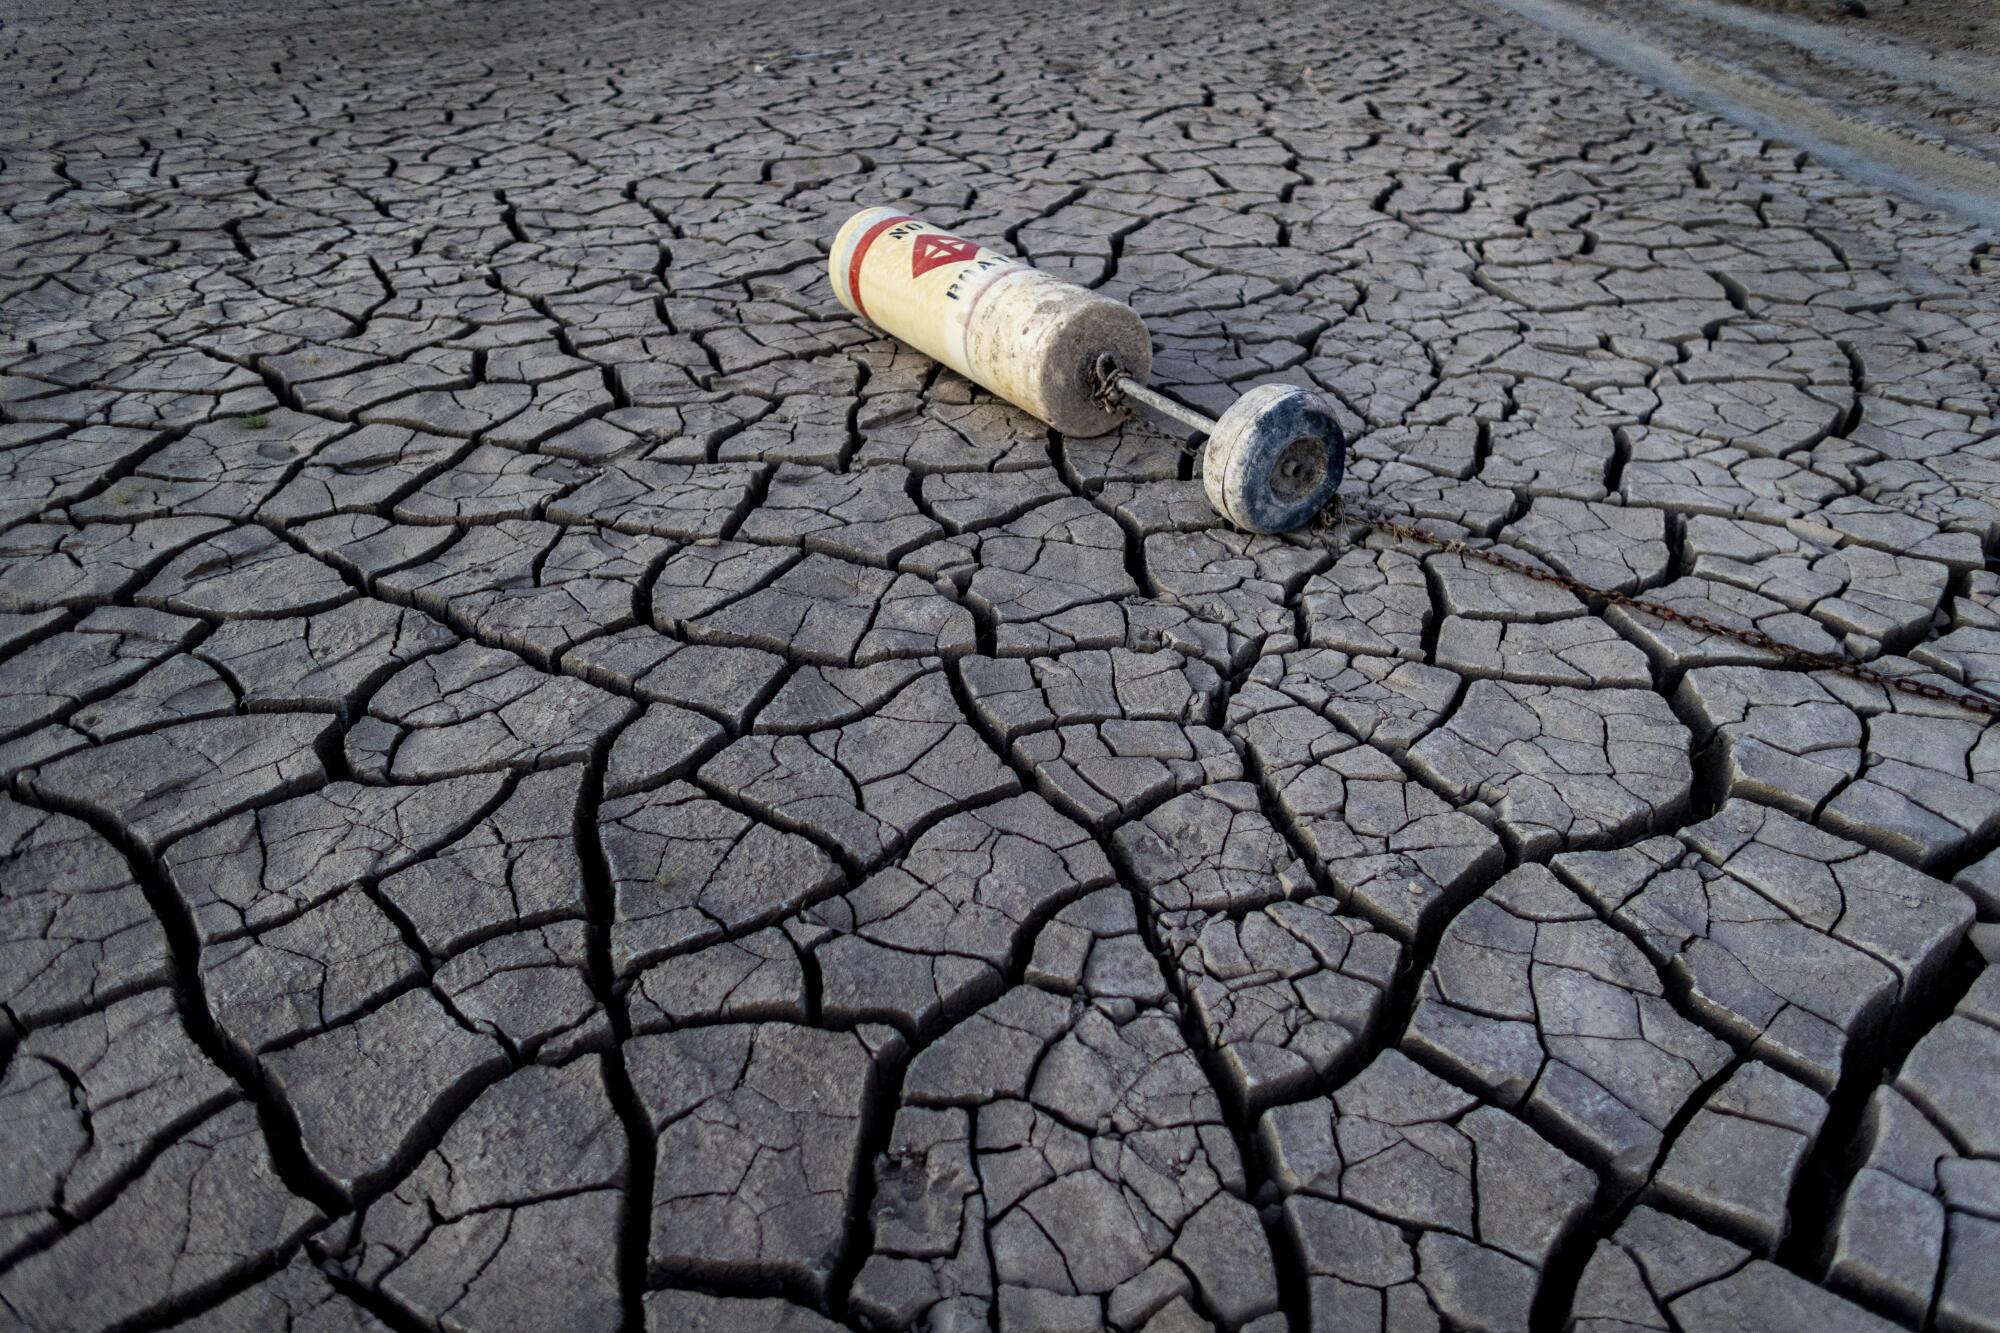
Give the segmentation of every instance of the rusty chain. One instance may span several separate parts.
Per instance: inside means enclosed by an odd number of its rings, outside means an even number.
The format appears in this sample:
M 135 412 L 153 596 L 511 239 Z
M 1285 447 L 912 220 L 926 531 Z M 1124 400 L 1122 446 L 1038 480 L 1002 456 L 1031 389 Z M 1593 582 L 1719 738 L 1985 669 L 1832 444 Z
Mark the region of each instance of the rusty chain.
M 1646 598 L 1618 590 L 1597 587 L 1563 573 L 1533 565 L 1491 547 L 1476 546 L 1464 539 L 1440 536 L 1408 523 L 1347 504 L 1339 495 L 1312 521 L 1315 531 L 1336 534 L 1344 521 L 1396 538 L 1493 566 L 1529 579 L 1561 587 L 1586 601 L 1626 607 L 1657 619 L 1772 653 L 1786 664 L 1812 670 L 1825 670 L 1914 697 L 1944 702 L 1990 717 L 2000 717 L 2000 700 L 1974 690 L 1956 690 L 1911 677 L 1894 675 L 1853 659 L 1825 654 L 1784 642 L 1759 629 L 1729 625 Z
M 1408 523 L 1346 503 L 1338 493 L 1313 519 L 1310 527 L 1334 547 L 1341 524 L 1348 521 L 1372 531 L 1496 567 L 1535 581 L 1560 586 L 1585 601 L 1626 607 L 1652 617 L 1770 653 L 1788 665 L 1810 670 L 1825 670 L 1906 695 L 1950 704 L 1989 717 L 2000 717 L 2000 699 L 1973 689 L 1953 689 L 1911 677 L 1894 675 L 1851 658 L 1826 654 L 1788 644 L 1755 627 L 1732 626 L 1634 594 L 1595 586 L 1566 574 L 1532 565 L 1491 547 L 1476 546 L 1460 538 L 1442 537 Z M 1109 356 L 1099 358 L 1092 371 L 1098 401 L 1108 409 L 1132 410 L 1130 399 L 1119 382 L 1122 373 Z M 1199 462 L 1204 446 L 1182 437 L 1175 440 L 1176 449 Z M 1198 419 L 1174 413 L 1175 420 L 1190 426 Z

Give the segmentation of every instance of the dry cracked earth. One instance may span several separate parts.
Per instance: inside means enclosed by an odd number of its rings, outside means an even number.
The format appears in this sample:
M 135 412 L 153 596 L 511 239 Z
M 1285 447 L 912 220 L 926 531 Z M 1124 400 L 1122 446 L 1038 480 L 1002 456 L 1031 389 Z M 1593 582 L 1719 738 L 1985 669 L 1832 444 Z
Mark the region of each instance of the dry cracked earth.
M 2000 263 L 1989 239 L 1694 111 L 1479 3 L 947 8 L 175 4 L 74 4 L 9 19 L 0 60 L 0 1323 L 24 1329 L 949 1330 L 1995 1329 L 2000 1316 L 2000 967 L 2000 728 L 1992 717 L 1817 671 L 1380 535 L 1251 539 L 1216 524 L 1188 460 L 1156 426 L 1065 440 L 843 315 L 823 279 L 824 245 L 853 208 L 887 199 L 1133 303 L 1154 330 L 1157 383 L 1208 409 L 1267 379 L 1334 394 L 1354 439 L 1348 495 L 1568 574 L 1926 680 L 2000 689 Z

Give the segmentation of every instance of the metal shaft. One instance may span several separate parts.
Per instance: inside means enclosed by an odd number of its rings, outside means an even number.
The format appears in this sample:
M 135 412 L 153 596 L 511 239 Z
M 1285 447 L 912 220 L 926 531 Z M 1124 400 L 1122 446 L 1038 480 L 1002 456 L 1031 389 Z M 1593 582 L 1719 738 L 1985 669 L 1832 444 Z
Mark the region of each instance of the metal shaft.
M 1121 397 L 1143 405 L 1203 435 L 1209 435 L 1215 431 L 1217 423 L 1212 419 L 1154 391 L 1125 374 L 1119 373 L 1112 378 L 1111 387 Z

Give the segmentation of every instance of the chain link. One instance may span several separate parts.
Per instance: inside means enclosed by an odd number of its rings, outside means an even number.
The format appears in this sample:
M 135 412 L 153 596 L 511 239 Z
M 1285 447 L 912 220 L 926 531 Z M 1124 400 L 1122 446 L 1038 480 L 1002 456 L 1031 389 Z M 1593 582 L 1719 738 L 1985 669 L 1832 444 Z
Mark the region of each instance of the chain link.
M 1346 503 L 1339 494 L 1312 519 L 1311 528 L 1329 535 L 1328 545 L 1336 544 L 1339 527 L 1345 522 L 1435 550 L 1481 562 L 1535 581 L 1562 587 L 1585 601 L 1626 607 L 1657 619 L 1769 652 L 1788 665 L 1811 670 L 1825 670 L 1909 696 L 1947 703 L 1989 717 L 2000 717 L 2000 699 L 1972 689 L 1954 689 L 1907 676 L 1896 676 L 1856 660 L 1813 651 L 1783 642 L 1754 627 L 1733 626 L 1653 600 L 1617 590 L 1596 587 L 1568 575 L 1531 565 L 1491 547 L 1475 546 L 1462 539 L 1438 536 L 1411 524 Z M 1099 401 L 1109 410 L 1132 410 L 1117 386 L 1118 368 L 1105 356 L 1093 368 Z M 1175 446 L 1185 455 L 1200 456 L 1202 444 L 1176 439 Z
M 1412 524 L 1348 505 L 1338 496 L 1314 518 L 1314 529 L 1335 534 L 1343 522 L 1352 522 L 1372 531 L 1505 570 L 1532 580 L 1561 587 L 1585 600 L 1626 607 L 1658 619 L 1769 652 L 1788 665 L 1814 670 L 1824 670 L 1914 697 L 1949 703 L 1987 717 L 2000 717 L 2000 700 L 1973 690 L 1957 690 L 1911 677 L 1893 675 L 1856 660 L 1813 651 L 1783 642 L 1756 628 L 1726 625 L 1709 618 L 1622 591 L 1596 587 L 1568 575 L 1535 566 L 1490 547 L 1475 546 L 1462 539 L 1438 536 Z

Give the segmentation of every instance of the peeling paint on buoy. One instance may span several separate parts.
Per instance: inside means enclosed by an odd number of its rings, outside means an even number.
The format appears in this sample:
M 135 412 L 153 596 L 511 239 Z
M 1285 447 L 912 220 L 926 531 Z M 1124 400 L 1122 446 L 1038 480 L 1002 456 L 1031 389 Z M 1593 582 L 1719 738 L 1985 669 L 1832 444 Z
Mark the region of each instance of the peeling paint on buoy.
M 839 229 L 829 257 L 829 276 L 836 296 L 848 310 L 1070 436 L 1087 437 L 1114 430 L 1125 414 L 1100 401 L 1096 361 L 1107 353 L 1130 376 L 1143 382 L 1151 363 L 1150 336 L 1141 318 L 1126 305 L 1035 270 L 1032 266 L 888 207 L 873 207 L 855 214 Z

